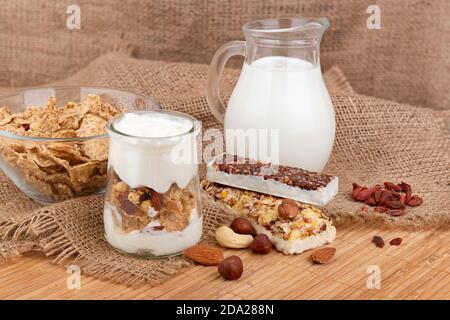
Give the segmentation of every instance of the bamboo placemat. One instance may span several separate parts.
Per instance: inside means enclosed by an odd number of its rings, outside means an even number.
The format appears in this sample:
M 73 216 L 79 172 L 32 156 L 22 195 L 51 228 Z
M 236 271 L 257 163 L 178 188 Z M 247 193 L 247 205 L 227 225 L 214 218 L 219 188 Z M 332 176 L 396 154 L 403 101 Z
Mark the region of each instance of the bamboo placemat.
M 67 273 L 63 267 L 50 264 L 49 260 L 34 254 L 14 260 L 0 266 L 0 298 L 27 299 L 59 299 L 199 299 L 406 299 L 450 299 L 450 231 L 433 228 L 420 231 L 409 231 L 396 228 L 392 229 L 383 228 L 374 224 L 358 224 L 339 229 L 337 240 L 332 244 L 338 249 L 335 259 L 329 265 L 313 265 L 309 260 L 310 253 L 306 253 L 296 256 L 286 256 L 274 251 L 267 256 L 254 255 L 248 250 L 227 250 L 224 255 L 238 254 L 243 260 L 246 269 L 240 281 L 226 282 L 218 274 L 215 267 L 194 266 L 163 284 L 152 288 L 148 286 L 129 287 L 81 275 L 81 290 L 67 290 L 66 285 Z M 378 265 L 381 271 L 381 290 L 367 289 L 367 267 L 371 265 Z M 383 249 L 377 248 L 370 241 L 374 234 L 382 235 L 386 242 L 395 237 L 403 237 L 403 243 L 398 247 L 387 244 Z

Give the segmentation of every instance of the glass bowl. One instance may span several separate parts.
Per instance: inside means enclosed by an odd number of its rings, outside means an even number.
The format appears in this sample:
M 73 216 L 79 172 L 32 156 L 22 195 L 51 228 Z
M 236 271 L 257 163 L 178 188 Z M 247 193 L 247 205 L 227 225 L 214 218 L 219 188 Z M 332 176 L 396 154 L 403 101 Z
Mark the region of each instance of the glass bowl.
M 111 110 L 103 106 L 107 104 L 114 110 L 143 110 L 160 109 L 159 104 L 148 97 L 120 90 L 100 87 L 70 86 L 54 86 L 28 89 L 0 97 L 0 167 L 7 177 L 14 182 L 19 189 L 34 200 L 44 203 L 57 202 L 84 195 L 101 193 L 105 192 L 107 167 L 109 138 L 103 124 L 113 116 L 112 112 L 105 115 L 104 110 Z M 60 128 L 64 128 L 66 121 L 74 120 L 69 116 L 61 116 L 55 111 L 56 116 L 44 117 L 30 125 L 32 115 L 24 120 L 13 114 L 24 112 L 27 107 L 45 107 L 50 97 L 56 97 L 56 109 L 63 107 L 70 108 L 69 102 L 79 102 L 92 98 L 91 93 L 101 98 L 102 107 L 97 108 L 95 97 L 85 105 L 93 106 L 80 118 L 78 112 L 74 118 L 76 122 L 70 123 L 71 130 L 62 131 L 62 137 L 35 136 L 29 133 L 22 134 L 23 130 L 29 130 L 54 125 L 57 121 Z M 14 122 L 21 122 L 17 132 L 5 131 L 4 125 L 15 126 Z M 12 116 L 7 114 L 3 107 L 8 107 Z M 78 130 L 83 130 L 83 136 L 78 138 Z M 77 132 L 76 137 L 71 136 L 71 132 Z M 7 123 L 10 118 L 14 118 L 13 122 Z

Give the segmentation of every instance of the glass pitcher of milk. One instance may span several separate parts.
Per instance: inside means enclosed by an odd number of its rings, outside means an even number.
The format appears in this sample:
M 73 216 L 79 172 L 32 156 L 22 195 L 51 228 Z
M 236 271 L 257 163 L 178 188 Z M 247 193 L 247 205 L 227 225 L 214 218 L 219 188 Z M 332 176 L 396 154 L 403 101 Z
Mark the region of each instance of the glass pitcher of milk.
M 319 172 L 323 170 L 331 154 L 335 136 L 335 113 L 330 97 L 322 77 L 320 63 L 320 41 L 329 24 L 327 18 L 295 18 L 291 19 L 269 19 L 250 22 L 242 26 L 246 41 L 232 41 L 222 46 L 215 54 L 211 63 L 208 75 L 206 93 L 207 100 L 212 113 L 225 127 L 226 152 L 264 161 L 269 161 Z M 227 109 L 220 98 L 219 80 L 227 60 L 234 55 L 244 55 L 244 62 L 240 76 L 229 100 Z M 245 148 L 240 147 L 238 141 L 245 141 Z

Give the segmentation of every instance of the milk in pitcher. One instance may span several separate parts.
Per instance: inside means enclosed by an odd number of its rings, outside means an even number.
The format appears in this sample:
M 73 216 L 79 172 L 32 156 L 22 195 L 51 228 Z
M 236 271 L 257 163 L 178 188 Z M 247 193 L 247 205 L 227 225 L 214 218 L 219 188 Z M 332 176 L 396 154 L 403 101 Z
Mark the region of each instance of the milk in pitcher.
M 278 152 L 279 164 L 293 166 L 313 171 L 322 171 L 329 158 L 335 138 L 335 116 L 330 97 L 324 83 L 321 72 L 320 65 L 296 58 L 281 56 L 268 56 L 254 61 L 250 64 L 244 63 L 239 79 L 229 101 L 224 123 L 226 129 L 249 129 L 264 130 L 279 129 L 279 141 L 276 150 L 272 148 L 271 152 Z M 237 153 L 241 156 L 248 156 L 238 149 L 230 150 L 232 146 L 227 140 L 226 144 L 228 153 Z

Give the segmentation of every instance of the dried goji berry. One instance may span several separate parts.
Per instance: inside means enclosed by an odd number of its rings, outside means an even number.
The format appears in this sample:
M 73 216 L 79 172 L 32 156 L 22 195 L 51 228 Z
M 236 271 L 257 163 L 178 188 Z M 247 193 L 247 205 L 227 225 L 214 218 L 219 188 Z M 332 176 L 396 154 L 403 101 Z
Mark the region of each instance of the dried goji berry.
M 377 212 L 383 213 L 387 211 L 388 210 L 390 209 L 383 206 L 378 206 L 374 208 L 374 211 Z
M 385 244 L 383 239 L 382 238 L 382 237 L 376 235 L 376 236 L 373 237 L 372 242 L 378 247 L 383 248 Z
M 357 195 L 356 199 L 360 201 L 364 201 L 368 199 L 372 194 L 374 190 L 372 189 L 374 188 L 364 188 L 364 189 L 360 191 Z
M 351 195 L 353 199 L 357 200 L 355 199 L 357 199 L 357 195 L 358 195 L 360 191 L 362 191 L 364 187 L 360 186 L 357 187 L 357 188 L 353 190 Z
M 408 204 L 409 200 L 410 201 L 412 194 L 410 190 L 408 190 L 407 192 L 406 190 L 405 197 L 405 204 Z
M 405 213 L 404 209 L 389 209 L 385 212 L 388 214 L 392 216 L 401 216 L 405 214 Z
M 380 202 L 381 194 L 382 191 L 380 190 L 376 190 L 373 195 L 375 200 L 377 204 Z
M 400 200 L 400 202 L 404 207 L 405 203 L 405 198 L 406 198 L 404 194 L 401 194 L 400 197 L 399 202 Z
M 392 239 L 389 243 L 391 245 L 395 245 L 397 246 L 401 244 L 402 242 L 402 238 L 398 238 L 400 237 Z
M 383 188 L 378 184 L 374 185 L 376 186 L 373 186 L 374 191 L 379 191 Z
M 400 191 L 402 190 L 401 186 L 395 184 L 390 182 L 384 182 L 384 184 L 385 188 L 389 190 Z
M 400 209 L 404 208 L 404 205 L 398 200 L 389 200 L 385 202 L 386 205 L 393 209 Z
M 365 199 L 365 204 L 372 206 L 378 205 L 377 204 L 377 203 L 375 199 L 373 193 L 366 201 Z
M 412 189 L 411 186 L 408 184 L 402 181 L 399 186 L 400 186 L 401 190 L 406 193 L 408 192 L 406 191 L 410 191 L 411 193 Z
M 423 203 L 423 199 L 417 196 L 412 196 L 410 200 L 406 203 L 410 206 L 413 207 L 418 206 Z
M 382 190 L 379 202 L 377 203 L 380 205 L 384 204 L 387 201 L 391 199 L 392 193 L 390 190 Z

